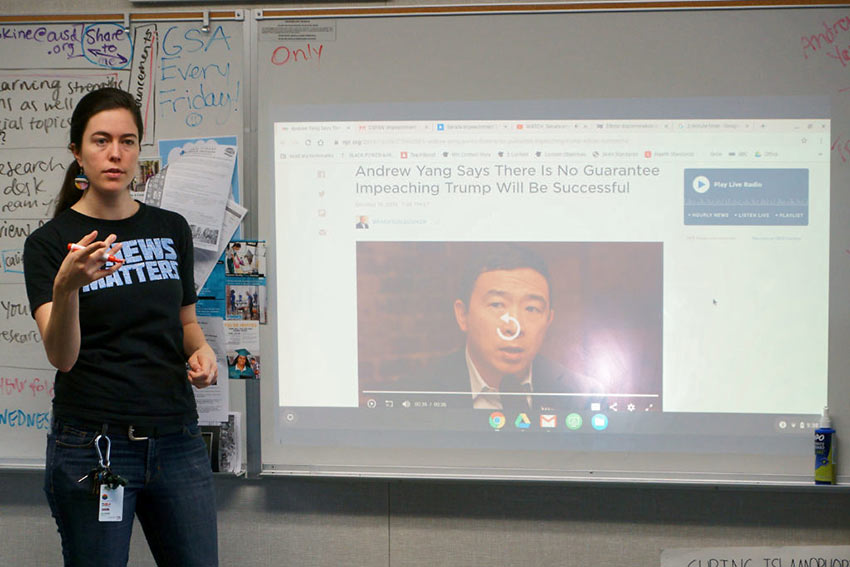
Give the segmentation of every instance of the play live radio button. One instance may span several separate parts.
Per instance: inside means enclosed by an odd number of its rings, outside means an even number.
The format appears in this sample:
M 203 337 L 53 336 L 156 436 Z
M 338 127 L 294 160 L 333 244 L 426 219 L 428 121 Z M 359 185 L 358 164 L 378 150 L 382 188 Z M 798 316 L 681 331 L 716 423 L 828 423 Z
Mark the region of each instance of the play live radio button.
M 698 176 L 694 178 L 692 183 L 693 189 L 698 193 L 704 193 L 708 190 L 710 186 L 710 182 L 708 178 L 704 176 Z
M 809 208 L 809 169 L 803 168 L 684 168 L 683 218 L 685 225 L 796 226 L 808 226 Z

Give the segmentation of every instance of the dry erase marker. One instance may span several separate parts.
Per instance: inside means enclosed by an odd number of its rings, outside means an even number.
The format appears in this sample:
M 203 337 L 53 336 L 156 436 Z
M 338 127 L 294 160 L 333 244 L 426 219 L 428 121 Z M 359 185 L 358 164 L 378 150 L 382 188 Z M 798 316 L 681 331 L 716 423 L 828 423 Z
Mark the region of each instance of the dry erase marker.
M 836 480 L 835 473 L 835 459 L 834 455 L 835 443 L 835 429 L 832 428 L 832 423 L 828 412 L 828 408 L 824 407 L 823 413 L 820 420 L 819 426 L 815 431 L 815 484 L 835 484 Z
M 101 258 L 104 262 L 109 261 L 116 263 L 123 263 L 124 260 L 116 257 L 112 255 L 103 254 Z M 85 247 L 75 243 L 68 243 L 68 251 L 76 251 L 85 249 Z

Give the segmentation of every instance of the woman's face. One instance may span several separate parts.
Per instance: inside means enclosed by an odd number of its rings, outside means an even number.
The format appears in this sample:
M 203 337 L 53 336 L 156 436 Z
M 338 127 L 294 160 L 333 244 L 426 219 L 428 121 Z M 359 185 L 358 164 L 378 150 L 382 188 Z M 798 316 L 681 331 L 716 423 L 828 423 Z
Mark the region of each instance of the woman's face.
M 132 114 L 128 109 L 119 108 L 99 112 L 90 118 L 84 131 L 80 147 L 72 148 L 75 158 L 84 171 L 89 180 L 91 190 L 102 192 L 116 192 L 126 190 L 137 171 L 140 148 L 139 133 Z
M 237 358 L 236 362 L 236 366 L 240 367 L 240 368 L 245 366 L 247 362 L 247 358 L 243 355 L 239 355 Z

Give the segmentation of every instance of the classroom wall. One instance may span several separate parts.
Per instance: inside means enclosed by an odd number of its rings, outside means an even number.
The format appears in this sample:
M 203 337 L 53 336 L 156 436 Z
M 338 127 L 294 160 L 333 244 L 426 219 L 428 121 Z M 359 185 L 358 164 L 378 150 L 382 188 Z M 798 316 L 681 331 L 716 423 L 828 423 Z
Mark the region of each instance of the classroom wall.
M 662 550 L 682 547 L 840 545 L 850 543 L 850 491 L 773 488 L 662 487 L 595 484 L 574 485 L 296 479 L 284 478 L 249 480 L 223 477 L 216 479 L 221 565 L 246 567 L 284 565 L 314 566 L 409 567 L 444 565 L 463 567 L 527 566 L 613 566 L 640 567 L 658 565 Z M 0 566 L 44 566 L 61 564 L 58 536 L 41 492 L 40 473 L 0 472 Z M 138 527 L 133 540 L 130 565 L 142 567 L 154 566 Z
M 850 492 L 844 488 L 740 488 L 601 484 L 494 483 L 278 478 L 251 480 L 218 476 L 217 481 L 221 565 L 259 566 L 292 564 L 306 566 L 455 566 L 548 565 L 643 566 L 658 565 L 661 551 L 667 548 L 721 546 L 843 545 L 850 543 Z M 59 539 L 41 490 L 41 472 L 0 471 L 0 567 L 60 565 Z M 135 6 L 127 0 L 45 0 L 37 3 L 21 0 L 0 0 L 0 14 L 40 14 L 130 11 Z M 135 566 L 154 566 L 140 532 L 135 534 L 130 563 Z M 182 7 L 200 8 L 204 6 L 186 3 Z
M 219 3 L 157 1 L 150 2 L 142 0 L 134 3 L 130 0 L 105 0 L 98 2 L 91 0 L 45 0 L 35 3 L 18 0 L 1 0 L 0 5 L 0 14 L 9 15 L 26 15 L 76 13 L 110 13 L 130 11 L 155 11 L 188 9 L 194 11 L 203 9 L 218 10 L 226 10 L 240 8 L 301 8 L 312 7 L 331 8 L 335 6 L 351 7 L 352 2 L 315 2 L 311 3 L 247 1 L 245 2 Z M 449 0 L 393 0 L 374 4 L 388 7 L 413 5 L 418 6 L 431 5 L 519 3 L 514 0 L 466 0 L 462 3 Z M 619 0 L 596 0 L 603 2 L 613 2 Z M 366 5 L 366 2 L 355 2 L 356 5 Z

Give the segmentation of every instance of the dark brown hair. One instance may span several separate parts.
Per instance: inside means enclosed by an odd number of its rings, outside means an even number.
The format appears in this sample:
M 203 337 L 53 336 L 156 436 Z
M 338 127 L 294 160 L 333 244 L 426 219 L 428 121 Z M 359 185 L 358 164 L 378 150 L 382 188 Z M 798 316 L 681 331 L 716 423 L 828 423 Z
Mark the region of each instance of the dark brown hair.
M 459 297 L 468 309 L 473 289 L 479 276 L 486 272 L 501 270 L 512 270 L 526 268 L 532 269 L 542 275 L 546 281 L 549 289 L 551 305 L 551 292 L 552 288 L 550 274 L 545 260 L 538 254 L 529 248 L 513 243 L 497 242 L 487 244 L 485 250 L 476 250 L 474 255 L 469 258 L 460 282 Z
M 84 131 L 91 117 L 103 111 L 117 109 L 127 109 L 132 114 L 138 130 L 139 140 L 141 141 L 144 129 L 142 116 L 138 105 L 130 93 L 113 87 L 107 87 L 90 92 L 80 99 L 73 112 L 71 120 L 69 149 L 79 151 L 82 145 Z M 78 201 L 82 195 L 82 191 L 75 187 L 74 181 L 81 169 L 75 159 L 68 167 L 58 196 L 54 213 L 54 218 Z

